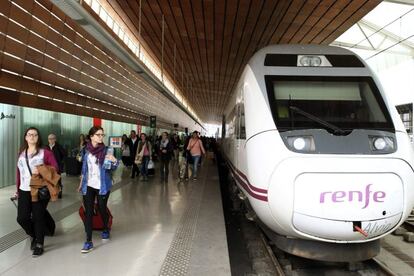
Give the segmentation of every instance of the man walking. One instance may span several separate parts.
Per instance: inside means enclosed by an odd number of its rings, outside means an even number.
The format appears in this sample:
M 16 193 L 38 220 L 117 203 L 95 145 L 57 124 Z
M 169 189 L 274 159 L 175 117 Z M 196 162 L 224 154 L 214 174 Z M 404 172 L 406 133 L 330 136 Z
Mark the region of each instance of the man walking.
M 57 143 L 57 139 L 55 133 L 54 135 L 53 133 L 48 135 L 48 143 L 47 147 L 52 151 L 57 162 L 59 169 L 59 174 L 62 174 L 64 170 L 64 160 L 66 156 L 66 153 L 64 149 L 61 145 Z M 62 178 L 60 178 L 59 183 L 58 183 L 61 189 L 58 195 L 59 198 L 62 198 L 62 193 L 63 189 Z
M 135 178 L 135 175 L 139 176 L 139 169 L 137 165 L 134 161 L 137 153 L 138 143 L 139 142 L 137 137 L 136 135 L 136 131 L 132 130 L 131 129 L 130 136 L 130 140 L 131 140 L 129 144 L 130 148 L 130 156 L 132 164 L 132 172 L 131 177 L 132 179 Z

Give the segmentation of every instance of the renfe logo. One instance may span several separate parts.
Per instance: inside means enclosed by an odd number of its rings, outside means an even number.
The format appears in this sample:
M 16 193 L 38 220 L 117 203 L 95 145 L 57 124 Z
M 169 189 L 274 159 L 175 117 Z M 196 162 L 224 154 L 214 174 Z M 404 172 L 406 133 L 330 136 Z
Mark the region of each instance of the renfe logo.
M 386 197 L 386 193 L 382 191 L 376 191 L 374 192 L 369 189 L 373 184 L 368 184 L 363 191 L 336 191 L 322 192 L 320 195 L 320 203 L 324 203 L 330 199 L 333 203 L 344 202 L 353 202 L 354 200 L 360 202 L 366 202 L 362 209 L 365 209 L 370 204 L 371 196 L 372 194 L 372 200 L 375 202 L 384 202 L 384 198 Z

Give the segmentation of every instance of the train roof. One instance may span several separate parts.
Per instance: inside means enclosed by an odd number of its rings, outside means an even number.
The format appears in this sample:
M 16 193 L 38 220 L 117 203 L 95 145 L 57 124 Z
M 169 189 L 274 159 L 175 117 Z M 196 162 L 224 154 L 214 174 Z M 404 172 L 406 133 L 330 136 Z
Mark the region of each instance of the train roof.
M 341 55 L 355 55 L 353 52 L 347 49 L 334 46 L 320 45 L 308 44 L 310 45 L 290 44 L 280 44 L 276 45 L 271 45 L 263 48 L 256 53 L 260 55 L 267 54 L 325 54 L 336 55 L 334 54 Z

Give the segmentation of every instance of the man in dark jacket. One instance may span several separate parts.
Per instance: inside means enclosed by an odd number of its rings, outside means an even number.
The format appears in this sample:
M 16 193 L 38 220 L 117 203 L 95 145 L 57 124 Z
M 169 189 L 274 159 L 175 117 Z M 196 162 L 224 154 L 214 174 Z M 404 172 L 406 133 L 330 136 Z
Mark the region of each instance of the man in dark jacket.
M 139 176 L 139 169 L 137 165 L 135 163 L 135 159 L 137 152 L 138 144 L 139 140 L 137 136 L 136 135 L 136 131 L 132 130 L 131 129 L 130 136 L 130 140 L 129 144 L 130 148 L 130 154 L 132 165 L 132 171 L 131 178 L 135 178 L 135 175 Z
M 66 152 L 63 147 L 59 144 L 57 143 L 57 139 L 55 133 L 54 135 L 53 133 L 48 135 L 48 143 L 47 148 L 51 150 L 53 153 L 58 165 L 59 169 L 59 174 L 62 174 L 64 170 L 64 160 L 66 156 Z M 61 178 L 60 177 L 59 183 L 58 183 L 61 189 L 60 190 L 58 197 L 62 199 L 62 194 L 63 186 Z

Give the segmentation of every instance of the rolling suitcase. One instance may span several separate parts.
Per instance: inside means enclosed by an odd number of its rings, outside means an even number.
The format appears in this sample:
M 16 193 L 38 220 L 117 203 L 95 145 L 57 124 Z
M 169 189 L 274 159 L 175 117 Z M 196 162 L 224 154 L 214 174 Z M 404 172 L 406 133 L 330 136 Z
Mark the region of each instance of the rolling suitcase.
M 68 157 L 66 158 L 65 159 L 65 164 L 66 174 L 75 176 L 80 175 L 81 171 L 81 164 L 83 163 L 78 162 L 75 157 Z
M 101 215 L 99 211 L 98 210 L 98 205 L 96 204 L 95 203 L 94 208 L 92 223 L 92 229 L 95 230 L 103 230 L 104 226 L 103 220 Z M 86 215 L 85 210 L 83 205 L 83 203 L 79 209 L 79 214 L 83 222 L 85 222 Z M 108 227 L 110 231 L 112 225 L 113 217 L 109 209 L 107 207 L 108 217 Z

